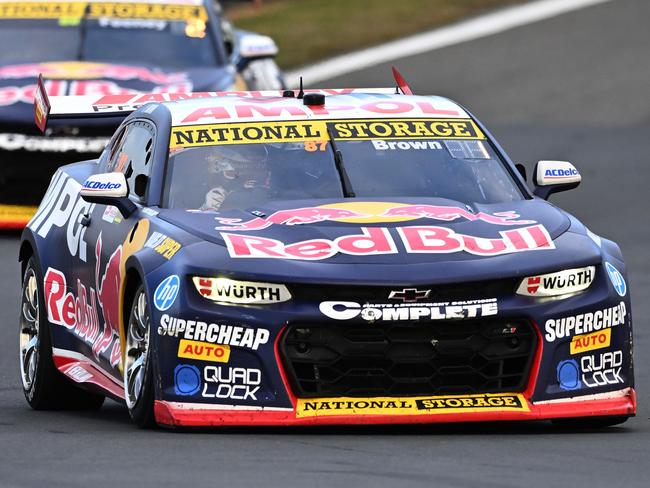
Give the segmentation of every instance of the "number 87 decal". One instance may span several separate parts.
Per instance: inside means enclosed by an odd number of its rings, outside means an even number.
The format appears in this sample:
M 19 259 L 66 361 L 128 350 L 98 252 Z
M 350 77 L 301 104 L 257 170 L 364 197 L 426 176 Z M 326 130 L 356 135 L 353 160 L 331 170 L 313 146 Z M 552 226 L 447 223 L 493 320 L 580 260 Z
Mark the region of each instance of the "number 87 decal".
M 327 142 L 326 140 L 324 141 L 310 141 L 304 142 L 304 147 L 306 151 L 310 152 L 325 151 L 327 146 Z

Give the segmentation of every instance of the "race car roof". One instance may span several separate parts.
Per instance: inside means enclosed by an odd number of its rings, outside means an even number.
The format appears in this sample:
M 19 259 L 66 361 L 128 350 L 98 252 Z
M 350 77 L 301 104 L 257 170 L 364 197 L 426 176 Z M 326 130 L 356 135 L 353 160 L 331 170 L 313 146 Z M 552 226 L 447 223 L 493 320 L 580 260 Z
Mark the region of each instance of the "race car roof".
M 326 95 L 322 105 L 309 104 L 304 99 L 280 97 L 251 98 L 241 97 L 226 97 L 197 99 L 164 103 L 171 112 L 173 126 L 225 123 L 235 121 L 259 121 L 313 119 L 325 119 L 402 118 L 468 118 L 469 116 L 460 106 L 445 98 L 433 96 L 409 96 L 383 92 L 375 93 L 369 90 L 339 90 L 343 93 L 332 90 L 330 96 Z
M 167 93 L 48 97 L 41 82 L 35 100 L 37 124 L 43 131 L 48 119 L 87 118 L 125 116 L 142 106 L 151 103 L 162 103 L 170 110 L 173 126 L 226 123 L 236 121 L 265 121 L 280 120 L 354 118 L 464 118 L 470 117 L 463 108 L 446 98 L 434 96 L 413 96 L 397 94 L 393 88 L 310 90 L 305 92 L 325 95 L 323 104 L 312 105 L 305 99 L 283 96 L 283 92 L 275 91 L 241 92 L 214 92 L 185 94 Z

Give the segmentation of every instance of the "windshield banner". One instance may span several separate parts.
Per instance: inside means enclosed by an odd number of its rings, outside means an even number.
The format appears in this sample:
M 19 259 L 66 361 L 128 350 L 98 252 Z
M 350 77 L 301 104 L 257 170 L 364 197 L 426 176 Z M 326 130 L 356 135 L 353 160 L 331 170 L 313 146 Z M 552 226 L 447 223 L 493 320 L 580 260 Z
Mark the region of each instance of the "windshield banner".
M 335 140 L 359 140 L 438 139 L 465 140 L 485 139 L 484 135 L 471 119 L 404 119 L 400 120 L 355 120 L 327 122 L 323 121 L 246 123 L 242 124 L 217 124 L 173 127 L 170 141 L 170 149 L 177 149 L 203 146 L 236 144 L 293 142 L 323 142 L 329 140 L 328 128 Z
M 192 19 L 207 21 L 207 13 L 202 5 L 190 4 L 137 3 L 81 2 L 1 2 L 0 7 L 0 19 L 79 19 L 83 17 L 90 19 L 110 18 L 119 19 L 150 19 L 170 21 L 186 21 Z

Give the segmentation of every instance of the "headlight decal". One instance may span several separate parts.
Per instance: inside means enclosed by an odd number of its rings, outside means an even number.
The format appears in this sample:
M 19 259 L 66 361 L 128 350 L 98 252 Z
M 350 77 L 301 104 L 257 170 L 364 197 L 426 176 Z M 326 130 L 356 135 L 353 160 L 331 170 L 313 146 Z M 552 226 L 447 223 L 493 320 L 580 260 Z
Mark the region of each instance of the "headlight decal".
M 558 272 L 528 277 L 523 280 L 517 290 L 517 294 L 526 296 L 543 298 L 548 297 L 554 297 L 574 294 L 585 290 L 591 285 L 595 277 L 595 266 L 588 266 L 588 267 L 564 270 Z
M 288 301 L 292 298 L 286 286 L 282 284 L 242 281 L 223 278 L 199 277 L 195 276 L 193 279 L 194 284 L 199 294 L 208 299 L 216 302 L 233 304 L 260 305 L 280 303 Z

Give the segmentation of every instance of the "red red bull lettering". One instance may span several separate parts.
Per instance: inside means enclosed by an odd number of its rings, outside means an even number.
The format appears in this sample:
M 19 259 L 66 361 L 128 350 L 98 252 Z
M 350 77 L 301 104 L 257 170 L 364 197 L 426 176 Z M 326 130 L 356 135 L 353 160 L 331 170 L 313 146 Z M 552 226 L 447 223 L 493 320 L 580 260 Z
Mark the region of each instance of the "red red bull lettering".
M 255 258 L 292 259 L 313 261 L 331 258 L 338 254 L 365 256 L 385 254 L 395 254 L 399 252 L 389 229 L 380 227 L 361 227 L 361 234 L 342 236 L 334 240 L 324 239 L 314 239 L 287 244 L 275 239 L 222 232 L 221 235 L 226 243 L 230 256 L 234 258 Z M 519 252 L 554 249 L 554 244 L 547 230 L 541 224 L 500 232 L 500 238 L 486 238 L 462 234 L 447 228 L 434 226 L 417 226 L 397 228 L 404 250 L 408 253 L 446 254 L 464 252 L 479 256 L 492 256 Z
M 49 267 L 44 278 L 44 292 L 49 322 L 65 327 L 91 346 L 93 352 L 97 358 L 113 344 L 109 358 L 110 362 L 114 366 L 118 363 L 121 355 L 119 338 L 113 342 L 114 335 L 111 331 L 107 331 L 106 319 L 104 317 L 104 329 L 100 334 L 100 323 L 98 311 L 96 290 L 92 287 L 88 288 L 77 279 L 76 296 L 68 290 L 66 277 L 61 271 Z

